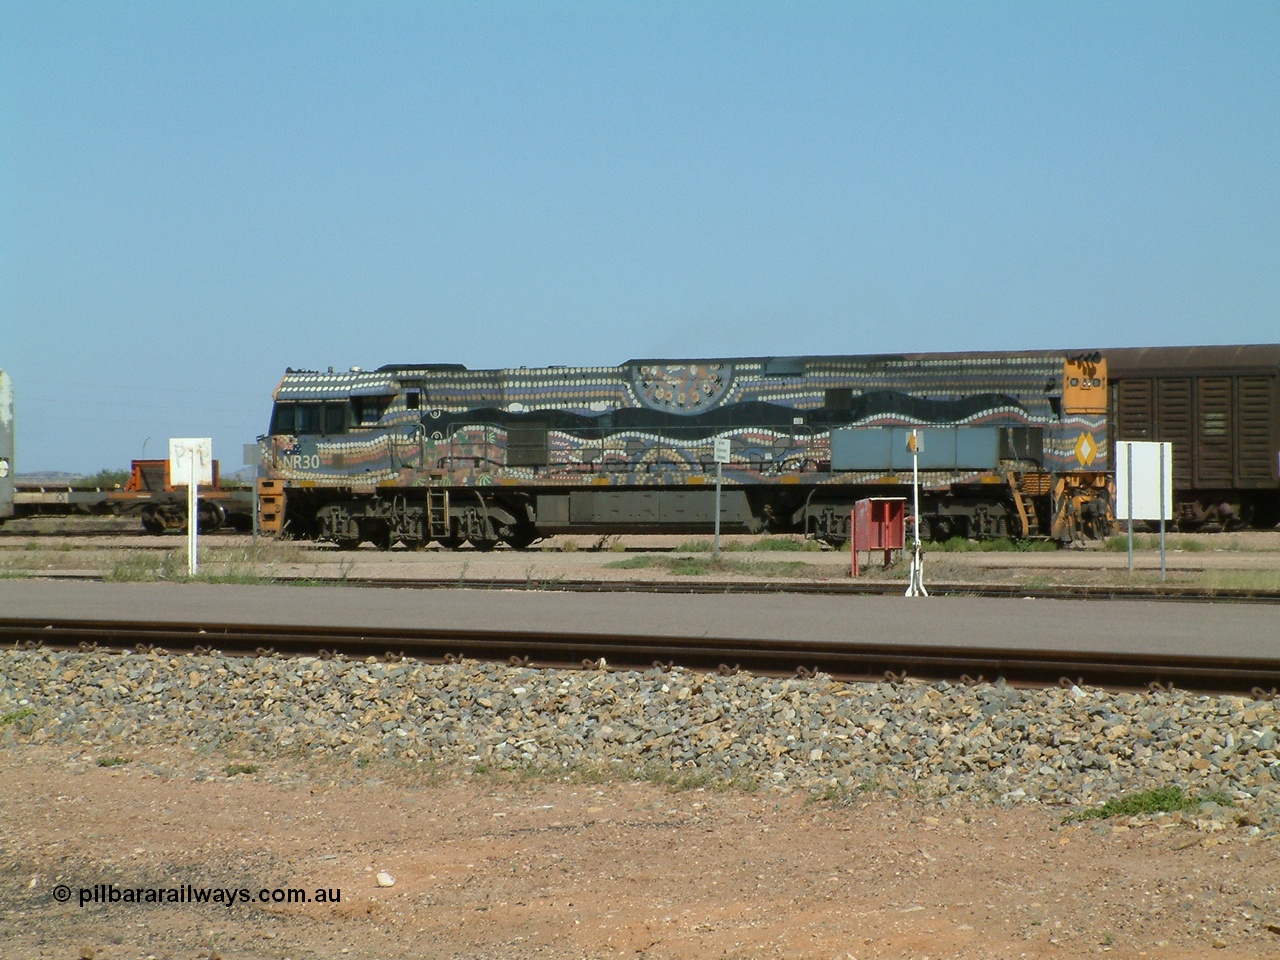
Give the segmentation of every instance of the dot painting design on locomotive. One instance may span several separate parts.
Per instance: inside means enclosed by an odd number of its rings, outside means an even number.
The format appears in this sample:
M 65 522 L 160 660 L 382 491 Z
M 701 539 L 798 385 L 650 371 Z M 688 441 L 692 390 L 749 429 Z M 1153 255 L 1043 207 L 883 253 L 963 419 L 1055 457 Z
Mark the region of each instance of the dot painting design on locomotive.
M 277 391 L 270 436 L 264 438 L 268 476 L 298 490 L 298 525 L 349 542 L 367 526 L 380 531 L 374 541 L 422 539 L 428 497 L 395 493 L 429 485 L 454 491 L 443 510 L 471 538 L 529 541 L 544 521 L 562 527 L 584 517 L 620 516 L 632 508 L 624 490 L 706 484 L 715 472 L 713 449 L 717 438 L 731 441 L 723 479 L 743 490 L 739 520 L 748 529 L 804 530 L 822 538 L 839 538 L 847 498 L 889 494 L 902 481 L 894 466 L 842 457 L 833 468 L 833 431 L 928 426 L 970 427 L 1005 438 L 986 468 L 969 461 L 921 471 L 925 487 L 970 504 L 939 523 L 995 535 L 1015 523 L 1013 505 L 1025 520 L 1033 495 L 1048 499 L 1051 474 L 1085 470 L 1078 451 L 1092 449 L 1094 470 L 1106 461 L 1105 417 L 1062 416 L 1063 356 L 1037 355 L 765 358 L 703 361 L 639 360 L 613 367 L 551 367 L 469 371 L 456 365 L 393 366 L 339 374 L 289 371 Z M 1021 501 L 1000 492 L 1016 484 Z M 1023 473 L 1046 475 L 1023 483 Z M 619 493 L 584 493 L 604 487 Z M 1050 507 L 1036 505 L 1042 519 Z
M 936 422 L 976 425 L 1046 425 L 1045 456 L 1056 465 L 1078 464 L 1077 443 L 1082 429 L 1094 436 L 1097 423 L 1057 423 L 1040 387 L 1049 375 L 1042 357 L 989 361 L 887 360 L 872 358 L 816 358 L 788 361 L 634 363 L 622 368 L 551 368 L 486 371 L 447 370 L 413 384 L 423 397 L 421 410 L 407 408 L 408 379 L 395 368 L 338 374 L 290 373 L 277 391 L 276 400 L 351 399 L 353 426 L 382 428 L 381 436 L 365 432 L 330 438 L 277 435 L 271 461 L 301 479 L 377 482 L 396 479 L 406 467 L 471 477 L 478 468 L 502 472 L 510 432 L 502 414 L 524 415 L 542 411 L 583 416 L 582 429 L 548 422 L 548 460 L 540 470 L 517 469 L 512 478 L 554 480 L 557 468 L 574 473 L 604 469 L 613 482 L 653 482 L 666 465 L 701 471 L 711 462 L 711 445 L 717 435 L 733 441 L 731 460 L 747 478 L 818 466 L 826 457 L 829 426 L 803 417 L 807 411 L 824 412 L 832 392 L 848 394 L 841 423 L 866 426 L 924 425 Z M 649 408 L 706 426 L 697 430 L 629 431 L 622 421 L 607 427 L 600 415 Z M 979 377 L 982 385 L 1007 387 L 1013 394 L 967 394 Z M 726 402 L 743 412 L 724 420 L 713 413 Z M 1091 445 L 1105 461 L 1101 434 Z M 745 416 L 758 424 L 755 428 L 731 422 Z M 628 369 L 631 383 L 617 376 Z
M 687 414 L 699 413 L 716 407 L 725 396 L 727 387 L 733 381 L 733 369 L 731 365 L 720 363 L 704 363 L 672 364 L 650 363 L 633 366 L 633 386 L 645 405 L 652 408 Z
M 524 368 L 504 370 L 501 385 L 497 390 L 498 408 L 508 413 L 531 413 L 545 410 L 573 412 L 582 415 L 595 415 L 618 409 L 641 407 L 642 403 L 632 385 L 619 377 L 617 368 L 591 367 L 552 368 L 558 376 L 549 379 L 546 370 L 531 370 Z M 453 396 L 455 403 L 451 408 L 461 413 L 473 408 L 458 407 Z

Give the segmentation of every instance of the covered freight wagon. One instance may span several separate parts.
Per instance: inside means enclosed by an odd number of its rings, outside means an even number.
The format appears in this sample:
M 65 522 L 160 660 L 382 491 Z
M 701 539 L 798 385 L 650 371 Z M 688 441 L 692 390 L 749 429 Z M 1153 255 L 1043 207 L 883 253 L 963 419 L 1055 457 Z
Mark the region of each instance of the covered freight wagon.
M 1280 344 L 1110 349 L 1106 353 L 1110 365 L 1112 441 L 1170 441 L 1173 449 L 1174 517 L 1181 528 L 1258 526 L 1269 527 L 1280 522 Z

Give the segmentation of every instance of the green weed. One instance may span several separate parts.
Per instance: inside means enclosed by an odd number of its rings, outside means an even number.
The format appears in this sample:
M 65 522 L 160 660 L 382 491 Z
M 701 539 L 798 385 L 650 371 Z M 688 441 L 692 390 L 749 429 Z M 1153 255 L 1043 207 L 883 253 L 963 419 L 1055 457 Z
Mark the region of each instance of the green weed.
M 1214 793 L 1193 797 L 1186 794 L 1181 787 L 1172 786 L 1151 789 L 1121 796 L 1107 801 L 1100 807 L 1066 816 L 1062 819 L 1063 824 L 1095 819 L 1106 819 L 1117 816 L 1136 816 L 1156 813 L 1195 810 L 1202 802 L 1211 801 L 1223 806 L 1233 805 L 1231 799 L 1224 794 Z
M 740 541 L 722 542 L 720 552 L 821 552 L 824 545 L 812 540 L 793 539 L 784 537 L 762 537 L 756 540 L 748 542 Z M 712 540 L 699 540 L 685 541 L 676 548 L 677 552 L 702 553 L 712 552 L 714 544 Z
M 807 803 L 817 803 L 821 802 L 830 803 L 836 806 L 851 806 L 857 803 L 860 797 L 877 791 L 880 787 L 879 781 L 874 778 L 867 778 L 855 786 L 849 786 L 837 784 L 829 784 L 822 789 L 810 792 L 807 799 Z
M 1165 541 L 1165 549 L 1169 552 L 1199 552 L 1207 549 L 1204 541 L 1183 537 L 1173 537 L 1166 534 Z M 1135 551 L 1140 550 L 1158 551 L 1160 547 L 1160 539 L 1158 534 L 1134 534 L 1133 545 Z M 1105 549 L 1110 552 L 1128 552 L 1128 541 L 1127 534 L 1119 534 L 1107 538 L 1104 545 Z
M 116 756 L 104 757 L 97 760 L 97 767 L 107 768 L 129 764 L 132 758 L 128 758 Z
M 180 580 L 187 579 L 187 557 L 185 548 L 168 551 L 159 555 L 152 553 L 132 553 L 115 562 L 109 571 L 105 574 L 104 579 L 111 582 L 130 582 L 164 580 Z
M 1222 571 L 1205 571 L 1200 578 L 1200 582 L 1203 587 L 1210 590 L 1233 590 L 1267 592 L 1280 592 L 1280 570 L 1235 571 L 1225 570 Z
M 961 537 L 953 537 L 945 541 L 926 543 L 922 545 L 926 552 L 946 553 L 959 552 L 1056 552 L 1059 548 L 1055 541 L 1049 540 L 1010 538 L 991 538 L 980 540 L 971 540 Z
M 639 569 L 660 568 L 675 576 L 703 576 L 719 573 L 725 573 L 759 577 L 793 578 L 815 576 L 816 567 L 803 561 L 753 561 L 721 558 L 718 562 L 710 558 L 691 556 L 663 556 L 641 555 L 609 563 L 604 566 L 619 569 Z
M 655 557 L 648 555 L 636 555 L 622 560 L 614 561 L 605 564 L 604 566 L 608 568 L 621 569 L 644 569 L 652 566 L 655 561 Z
M 660 558 L 660 562 L 667 567 L 671 574 L 679 576 L 703 576 L 716 571 L 725 567 L 724 563 L 717 564 L 710 560 L 691 556 Z

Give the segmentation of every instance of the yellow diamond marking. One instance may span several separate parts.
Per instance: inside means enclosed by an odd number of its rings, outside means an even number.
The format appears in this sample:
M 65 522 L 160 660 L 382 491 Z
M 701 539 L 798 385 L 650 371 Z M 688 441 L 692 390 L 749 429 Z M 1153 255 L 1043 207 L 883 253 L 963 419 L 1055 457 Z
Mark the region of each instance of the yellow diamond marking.
M 1083 466 L 1087 466 L 1091 465 L 1097 454 L 1097 448 L 1091 436 L 1086 433 L 1082 433 L 1079 437 L 1075 446 L 1075 453 L 1078 460 Z

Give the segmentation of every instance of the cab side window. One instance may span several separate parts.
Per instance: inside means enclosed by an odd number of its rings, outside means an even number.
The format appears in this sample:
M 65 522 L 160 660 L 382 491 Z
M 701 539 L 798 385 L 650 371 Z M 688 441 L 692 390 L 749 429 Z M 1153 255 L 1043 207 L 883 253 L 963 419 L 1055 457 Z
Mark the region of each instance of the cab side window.
M 270 433 L 276 435 L 290 435 L 296 432 L 295 416 L 296 404 L 280 402 L 276 404 L 273 413 Z
M 324 405 L 324 432 L 329 435 L 344 433 L 346 429 L 346 403 L 335 403 L 331 402 Z
M 297 414 L 296 421 L 298 434 L 320 434 L 321 418 L 321 405 L 313 403 L 299 403 L 297 407 Z

